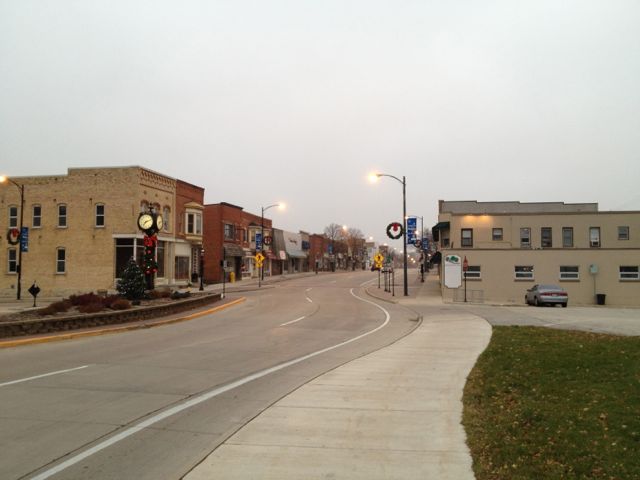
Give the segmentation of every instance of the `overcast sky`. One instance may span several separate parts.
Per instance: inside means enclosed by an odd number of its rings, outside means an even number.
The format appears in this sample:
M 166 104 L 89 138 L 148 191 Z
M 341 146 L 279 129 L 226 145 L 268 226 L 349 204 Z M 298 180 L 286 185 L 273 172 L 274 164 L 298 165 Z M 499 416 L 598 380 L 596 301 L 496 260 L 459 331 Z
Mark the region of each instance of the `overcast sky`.
M 189 1 L 0 0 L 0 171 L 14 176 L 62 174 L 70 167 L 140 165 L 206 188 L 206 203 L 231 202 L 259 215 L 261 206 L 285 200 L 287 212 L 269 211 L 278 228 L 321 232 L 331 221 L 357 228 L 383 243 L 387 223 L 402 220 L 402 185 L 388 178 L 373 186 L 366 177 L 373 169 L 407 179 L 407 213 L 424 217 L 425 227 L 437 223 L 437 199 L 599 202 L 601 210 L 640 209 L 640 2 L 634 0 L 428 1 L 271 0 Z

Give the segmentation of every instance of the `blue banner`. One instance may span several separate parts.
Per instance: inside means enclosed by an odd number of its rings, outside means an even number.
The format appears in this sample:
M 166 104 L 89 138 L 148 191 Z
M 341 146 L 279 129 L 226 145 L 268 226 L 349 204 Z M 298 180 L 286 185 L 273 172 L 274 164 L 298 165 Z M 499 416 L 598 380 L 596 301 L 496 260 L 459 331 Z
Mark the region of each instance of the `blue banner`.
M 413 243 L 415 242 L 417 226 L 417 217 L 408 217 L 406 221 L 407 223 L 407 235 L 408 241 L 409 243 Z
M 429 240 L 426 238 L 425 237 L 422 241 L 422 249 L 426 251 L 430 250 L 429 249 Z
M 22 227 L 20 235 L 20 247 L 22 252 L 28 252 L 28 243 L 29 231 L 28 227 Z
M 262 251 L 262 233 L 256 233 L 255 237 L 256 249 L 258 251 Z

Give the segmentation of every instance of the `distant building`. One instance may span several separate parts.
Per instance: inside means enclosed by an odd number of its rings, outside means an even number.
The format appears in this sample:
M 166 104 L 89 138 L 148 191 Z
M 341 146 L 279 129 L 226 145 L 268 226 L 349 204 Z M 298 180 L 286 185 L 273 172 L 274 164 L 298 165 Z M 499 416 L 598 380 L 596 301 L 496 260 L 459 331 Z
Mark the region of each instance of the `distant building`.
M 440 268 L 443 299 L 451 301 L 461 301 L 464 297 L 464 285 L 461 265 L 454 264 L 457 257 L 462 262 L 467 258 L 467 299 L 471 301 L 524 304 L 525 291 L 535 284 L 558 284 L 569 292 L 569 305 L 587 305 L 596 303 L 596 294 L 606 294 L 606 304 L 624 306 L 640 306 L 640 211 L 599 212 L 597 203 L 566 204 L 561 202 L 536 203 L 502 202 L 446 201 L 440 200 L 438 222 L 431 232 L 441 254 L 442 263 Z
M 75 293 L 101 290 L 114 291 L 117 280 L 131 257 L 141 263 L 143 251 L 143 233 L 138 229 L 137 222 L 139 212 L 150 209 L 163 216 L 164 223 L 158 235 L 156 285 L 186 285 L 197 268 L 198 253 L 202 242 L 202 217 L 197 221 L 190 214 L 201 211 L 204 193 L 203 189 L 138 166 L 105 168 L 73 168 L 65 175 L 26 177 L 16 177 L 11 180 L 24 187 L 24 213 L 23 226 L 28 229 L 28 251 L 22 251 L 22 297 L 33 282 L 37 282 L 43 296 L 65 296 Z M 17 225 L 20 205 L 20 191 L 13 184 L 0 183 L 0 231 L 5 232 Z M 0 297 L 14 297 L 17 286 L 17 262 L 19 245 L 12 245 L 3 234 L 5 267 L 0 279 Z

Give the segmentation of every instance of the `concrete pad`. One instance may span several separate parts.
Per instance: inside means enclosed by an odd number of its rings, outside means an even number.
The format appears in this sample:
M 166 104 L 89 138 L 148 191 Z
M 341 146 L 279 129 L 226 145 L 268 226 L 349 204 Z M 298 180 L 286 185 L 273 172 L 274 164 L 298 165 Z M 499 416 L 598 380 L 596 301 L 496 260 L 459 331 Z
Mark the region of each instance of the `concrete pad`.
M 407 452 L 351 449 L 251 446 L 223 445 L 210 456 L 197 468 L 185 478 L 189 480 L 209 480 L 213 479 L 232 480 L 258 479 L 269 480 L 320 480 L 333 479 L 356 480 L 399 480 L 420 479 L 461 480 L 472 479 L 470 459 L 468 455 L 454 452 Z

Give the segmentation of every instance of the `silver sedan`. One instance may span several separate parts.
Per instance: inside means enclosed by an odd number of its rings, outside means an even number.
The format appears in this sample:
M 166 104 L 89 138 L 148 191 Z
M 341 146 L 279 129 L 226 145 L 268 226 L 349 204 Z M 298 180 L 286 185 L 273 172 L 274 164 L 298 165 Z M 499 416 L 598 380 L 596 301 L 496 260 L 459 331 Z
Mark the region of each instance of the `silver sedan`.
M 528 289 L 525 295 L 525 303 L 529 305 L 533 304 L 537 306 L 550 305 L 554 305 L 559 304 L 563 307 L 567 307 L 568 301 L 568 295 L 566 291 L 557 285 L 535 285 L 530 289 Z

